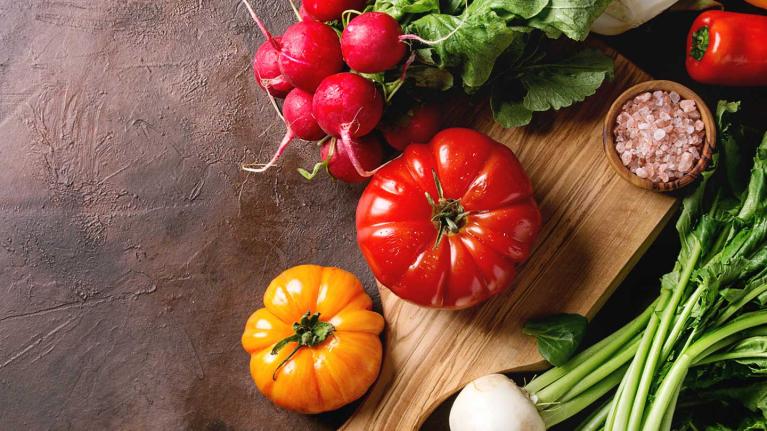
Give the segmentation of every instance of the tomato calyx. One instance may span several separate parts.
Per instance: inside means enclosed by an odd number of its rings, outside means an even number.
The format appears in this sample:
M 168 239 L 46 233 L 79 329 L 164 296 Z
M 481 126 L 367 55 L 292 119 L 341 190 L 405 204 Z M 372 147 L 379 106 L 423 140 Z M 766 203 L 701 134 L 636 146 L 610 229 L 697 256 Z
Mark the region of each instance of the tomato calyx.
M 433 177 L 438 194 L 436 202 L 433 197 L 427 192 L 425 192 L 426 199 L 432 208 L 432 220 L 438 232 L 434 247 L 436 248 L 445 234 L 457 234 L 466 222 L 466 217 L 471 213 L 464 210 L 459 199 L 445 199 L 443 189 L 441 183 L 437 175 L 436 171 L 432 170 Z
M 311 314 L 311 311 L 307 311 L 298 322 L 293 323 L 294 334 L 278 342 L 271 351 L 271 355 L 275 355 L 289 343 L 294 342 L 297 344 L 293 351 L 282 361 L 278 365 L 273 374 L 272 379 L 276 380 L 279 370 L 303 347 L 312 347 L 322 343 L 335 331 L 335 327 L 331 323 L 319 321 L 320 313 Z

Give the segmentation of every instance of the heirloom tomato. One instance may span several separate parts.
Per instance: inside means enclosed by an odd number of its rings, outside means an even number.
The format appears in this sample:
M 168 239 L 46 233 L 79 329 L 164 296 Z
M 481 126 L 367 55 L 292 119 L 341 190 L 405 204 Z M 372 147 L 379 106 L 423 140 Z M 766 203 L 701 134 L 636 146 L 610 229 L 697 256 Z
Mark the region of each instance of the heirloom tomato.
M 507 288 L 513 280 L 518 265 L 528 257 L 540 227 L 540 214 L 534 198 L 531 183 L 518 160 L 509 148 L 474 130 L 455 128 L 441 131 L 427 144 L 413 144 L 408 146 L 402 155 L 379 170 L 366 188 L 359 202 L 356 215 L 357 239 L 362 252 L 377 280 L 401 298 L 423 306 L 443 308 L 465 308 L 483 301 Z
M 303 413 L 318 413 L 336 409 L 361 397 L 377 378 L 382 358 L 382 345 L 379 335 L 384 326 L 383 317 L 372 310 L 372 301 L 354 275 L 342 269 L 312 265 L 302 265 L 288 269 L 271 282 L 264 296 L 264 307 L 258 310 L 248 318 L 242 340 L 243 348 L 251 355 L 250 370 L 255 383 L 261 392 L 279 406 Z

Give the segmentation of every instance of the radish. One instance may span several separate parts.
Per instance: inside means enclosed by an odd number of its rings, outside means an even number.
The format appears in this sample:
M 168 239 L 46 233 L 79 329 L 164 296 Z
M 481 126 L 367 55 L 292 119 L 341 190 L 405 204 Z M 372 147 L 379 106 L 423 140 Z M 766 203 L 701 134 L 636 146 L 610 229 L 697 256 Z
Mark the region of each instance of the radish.
M 253 62 L 254 75 L 259 86 L 275 97 L 284 98 L 294 87 L 289 83 L 282 74 L 279 68 L 279 53 L 270 41 L 265 41 L 258 49 L 254 57 Z M 275 41 L 279 43 L 281 37 L 274 37 Z
M 434 104 L 419 104 L 393 122 L 379 127 L 383 134 L 385 140 L 390 146 L 400 151 L 404 151 L 405 147 L 412 143 L 426 143 L 440 130 L 442 119 L 442 114 L 439 108 Z
M 310 17 L 318 21 L 331 21 L 340 19 L 344 11 L 349 10 L 353 10 L 362 11 L 365 7 L 368 0 L 303 0 L 302 6 Z
M 258 27 L 267 39 L 279 53 L 279 68 L 282 74 L 293 86 L 313 93 L 318 84 L 326 77 L 342 70 L 344 66 L 338 34 L 329 26 L 313 20 L 304 20 L 289 26 L 280 39 L 273 37 L 250 5 L 247 0 L 242 0 Z
M 372 81 L 352 73 L 345 72 L 332 75 L 324 79 L 318 87 L 313 100 L 313 113 L 319 125 L 325 132 L 334 137 L 339 138 L 338 150 L 342 153 L 348 153 L 352 164 L 359 175 L 365 177 L 370 176 L 373 172 L 368 171 L 356 157 L 356 153 L 351 148 L 351 139 L 366 135 L 374 129 L 381 119 L 384 107 L 384 97 Z
M 314 18 L 307 13 L 302 3 L 298 10 L 298 15 L 301 21 L 302 20 L 314 20 Z
M 316 141 L 322 139 L 325 135 L 324 131 L 320 128 L 313 116 L 312 111 L 312 107 L 313 95 L 299 88 L 296 88 L 289 92 L 283 104 L 283 117 L 287 130 L 285 135 L 277 150 L 270 161 L 265 165 L 258 167 L 251 165 L 244 165 L 243 169 L 250 172 L 261 173 L 273 166 L 282 154 L 287 146 L 295 137 L 309 141 Z
M 388 14 L 379 12 L 366 12 L 352 19 L 342 33 L 341 46 L 343 57 L 347 64 L 354 70 L 365 73 L 376 73 L 385 71 L 393 68 L 402 60 L 406 53 L 406 46 L 400 39 L 402 32 L 400 24 Z
M 328 172 L 335 178 L 348 183 L 358 183 L 363 181 L 367 178 L 359 174 L 353 164 L 352 160 L 357 160 L 364 169 L 368 170 L 372 170 L 380 166 L 383 160 L 383 150 L 380 138 L 376 134 L 372 134 L 349 141 L 349 146 L 340 146 L 338 139 L 334 139 L 324 144 L 321 148 L 321 158 L 327 165 Z
M 330 26 L 313 20 L 305 20 L 289 26 L 282 37 L 279 63 L 281 72 L 293 85 L 306 91 L 313 92 L 324 78 L 341 71 L 344 66 L 338 35 Z

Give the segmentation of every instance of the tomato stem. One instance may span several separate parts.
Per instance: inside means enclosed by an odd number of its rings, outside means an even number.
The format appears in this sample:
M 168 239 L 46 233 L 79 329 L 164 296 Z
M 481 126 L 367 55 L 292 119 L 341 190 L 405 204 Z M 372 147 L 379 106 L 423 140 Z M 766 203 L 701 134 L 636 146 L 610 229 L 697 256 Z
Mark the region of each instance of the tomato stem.
M 438 232 L 434 247 L 436 248 L 445 234 L 453 234 L 458 233 L 465 224 L 466 218 L 471 212 L 465 211 L 459 199 L 446 199 L 444 196 L 444 190 L 435 170 L 432 170 L 433 177 L 438 195 L 437 201 L 427 192 L 425 192 L 426 199 L 432 208 L 432 220 Z
M 284 359 L 277 366 L 272 376 L 273 380 L 277 380 L 277 375 L 281 368 L 303 347 L 313 347 L 322 343 L 335 331 L 335 327 L 331 323 L 319 321 L 320 313 L 311 314 L 311 311 L 307 311 L 298 322 L 293 322 L 293 329 L 296 333 L 285 338 L 274 345 L 270 355 L 275 355 L 288 344 L 294 342 L 297 344 L 293 351 Z

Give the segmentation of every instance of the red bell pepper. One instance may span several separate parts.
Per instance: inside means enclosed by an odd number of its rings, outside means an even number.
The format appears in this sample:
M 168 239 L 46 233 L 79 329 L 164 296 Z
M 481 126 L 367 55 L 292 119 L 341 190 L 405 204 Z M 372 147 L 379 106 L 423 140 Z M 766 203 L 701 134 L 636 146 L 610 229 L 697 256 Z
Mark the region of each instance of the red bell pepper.
M 735 86 L 767 86 L 767 16 L 718 11 L 707 11 L 698 16 L 693 23 L 688 35 L 687 44 L 686 67 L 689 74 L 693 79 L 702 83 Z

